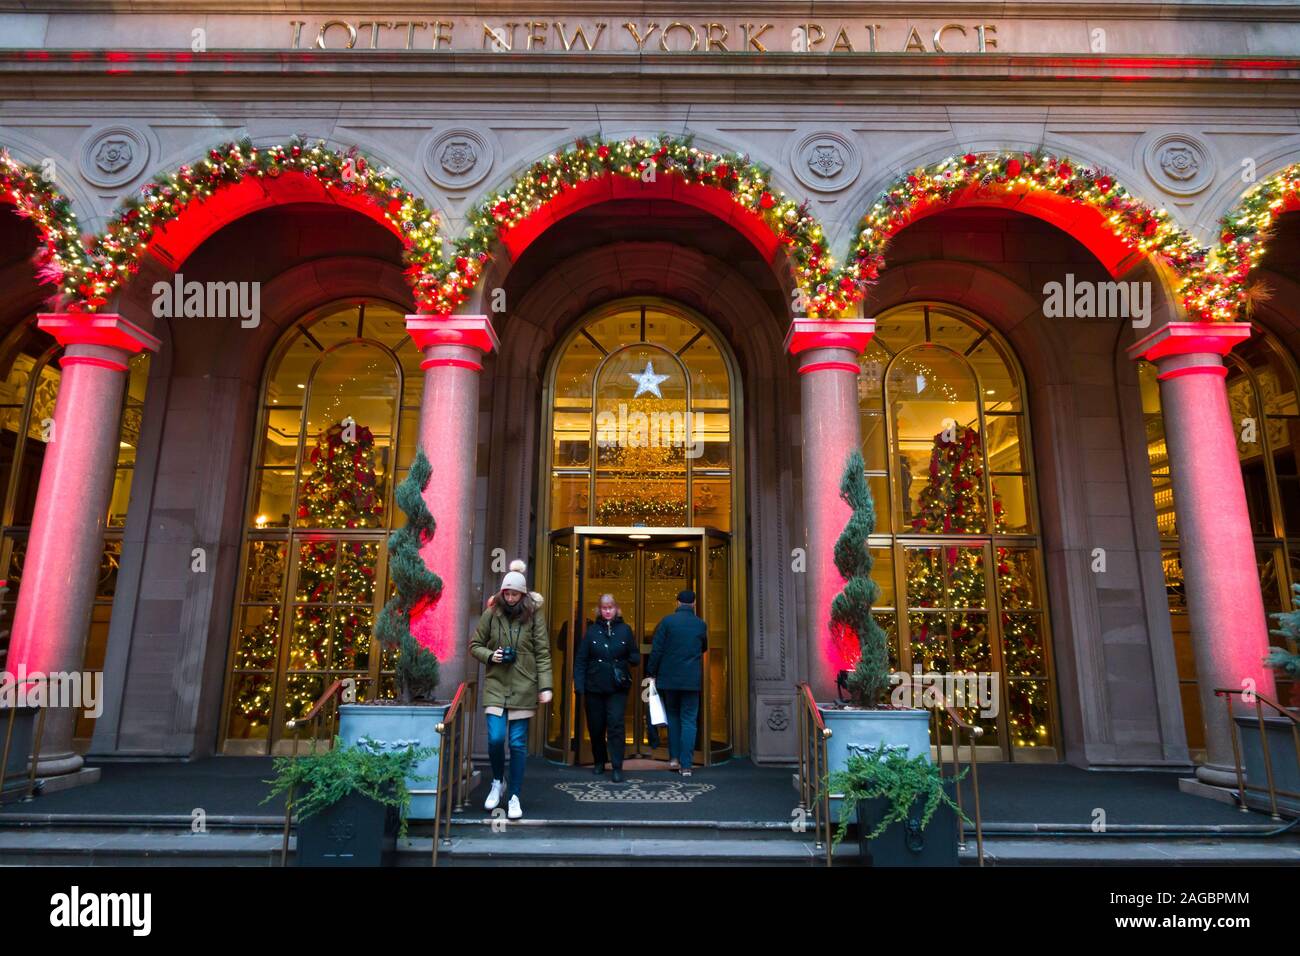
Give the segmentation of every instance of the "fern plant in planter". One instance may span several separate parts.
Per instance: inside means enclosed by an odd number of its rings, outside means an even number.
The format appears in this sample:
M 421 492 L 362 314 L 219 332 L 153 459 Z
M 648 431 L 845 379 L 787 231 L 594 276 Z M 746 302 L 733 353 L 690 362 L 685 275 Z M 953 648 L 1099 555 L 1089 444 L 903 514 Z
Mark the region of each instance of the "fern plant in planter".
M 299 757 L 277 757 L 273 764 L 275 777 L 268 782 L 272 787 L 264 803 L 280 795 L 292 800 L 291 810 L 298 816 L 297 864 L 301 865 L 379 866 L 398 835 L 405 836 L 412 797 L 408 784 L 429 779 L 414 772 L 418 764 L 435 754 L 434 748 L 420 747 L 412 740 L 384 742 L 364 738 L 349 747 L 336 737 L 332 749 Z
M 949 792 L 968 773 L 965 769 L 956 778 L 944 778 L 940 768 L 929 761 L 928 755 L 909 756 L 903 749 L 882 745 L 870 750 L 852 753 L 843 769 L 831 772 L 824 786 L 841 795 L 839 823 L 831 844 L 837 847 L 844 837 L 850 822 L 855 816 L 863 859 L 878 865 L 956 865 L 956 818 L 969 823 Z M 937 831 L 925 836 L 923 832 L 934 822 Z M 867 845 L 883 837 L 878 844 Z
M 437 728 L 450 705 L 433 699 L 440 679 L 438 657 L 417 638 L 423 617 L 442 599 L 443 580 L 427 566 L 420 552 L 436 534 L 436 523 L 423 497 L 433 470 L 422 448 L 417 452 L 406 479 L 395 490 L 396 501 L 408 520 L 388 538 L 389 572 L 396 589 L 376 619 L 375 637 L 383 647 L 396 651 L 395 675 L 397 701 L 375 700 L 362 704 L 346 704 L 340 707 L 339 734 L 345 744 L 354 744 L 365 738 L 389 742 L 412 739 L 427 754 L 412 770 L 428 780 L 438 779 Z M 431 819 L 436 813 L 435 789 L 427 788 L 410 795 L 409 813 L 414 819 Z

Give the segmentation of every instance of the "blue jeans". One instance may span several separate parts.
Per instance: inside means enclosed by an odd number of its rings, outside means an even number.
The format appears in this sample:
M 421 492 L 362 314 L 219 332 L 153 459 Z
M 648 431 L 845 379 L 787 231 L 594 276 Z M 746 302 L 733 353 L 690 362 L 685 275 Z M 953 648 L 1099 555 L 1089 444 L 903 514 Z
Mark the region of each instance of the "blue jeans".
M 660 690 L 659 694 L 664 704 L 668 723 L 668 743 L 670 759 L 678 759 L 682 769 L 690 769 L 696 740 L 700 695 L 700 691 L 668 690 Z
M 520 795 L 524 776 L 527 751 L 527 741 L 530 718 L 507 721 L 506 715 L 485 714 L 488 736 L 488 752 L 494 780 L 505 780 L 505 748 L 508 724 L 510 759 L 510 775 L 503 803 L 513 796 Z

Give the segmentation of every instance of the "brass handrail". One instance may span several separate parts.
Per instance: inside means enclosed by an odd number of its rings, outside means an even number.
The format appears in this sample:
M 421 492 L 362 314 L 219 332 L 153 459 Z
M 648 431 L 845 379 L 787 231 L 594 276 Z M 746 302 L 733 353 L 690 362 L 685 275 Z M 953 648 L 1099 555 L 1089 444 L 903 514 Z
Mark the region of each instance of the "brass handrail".
M 832 851 L 829 788 L 822 785 L 828 772 L 827 741 L 832 735 L 832 731 L 826 727 L 810 686 L 804 681 L 796 685 L 795 707 L 799 715 L 799 789 L 800 797 L 799 810 L 804 813 L 812 811 L 814 819 L 816 846 L 818 850 L 825 848 L 827 866 L 832 865 Z
M 1266 787 L 1247 784 L 1245 780 L 1241 750 L 1230 697 L 1235 694 L 1244 696 L 1248 692 L 1243 688 L 1215 688 L 1215 695 L 1224 699 L 1234 755 L 1234 759 L 1241 810 L 1249 811 L 1246 799 L 1248 791 L 1266 791 L 1269 795 L 1271 819 L 1281 821 L 1277 799 L 1278 795 L 1300 800 L 1300 793 L 1276 788 L 1273 770 L 1271 750 L 1264 721 L 1263 704 L 1268 706 L 1290 721 L 1298 766 L 1300 766 L 1300 720 L 1286 708 L 1255 691 L 1250 692 L 1253 698 L 1266 777 Z
M 48 708 L 49 690 L 51 678 L 47 677 L 29 677 L 13 683 L 15 698 L 15 706 L 3 709 L 9 710 L 2 755 L 0 757 L 0 799 L 3 798 L 4 785 L 9 776 L 7 771 L 12 745 L 13 732 L 19 708 L 17 704 L 17 688 L 29 684 L 45 683 L 45 693 L 41 695 L 41 702 L 37 707 L 38 713 L 34 738 L 27 771 L 27 784 L 26 791 L 21 798 L 23 802 L 30 801 L 34 793 L 44 728 Z
M 477 689 L 477 681 L 469 681 L 459 684 L 451 702 L 436 730 L 443 740 L 438 763 L 431 865 L 437 867 L 440 842 L 451 845 L 450 828 L 454 811 L 463 809 L 467 803 L 473 774 L 472 737 Z
M 328 737 L 331 745 L 338 731 L 339 715 L 339 695 L 345 686 L 344 679 L 336 679 L 304 715 L 287 721 L 286 727 L 293 732 L 293 748 L 292 757 L 296 760 L 300 755 L 301 729 L 310 723 L 312 727 L 311 754 L 316 754 L 322 720 L 326 721 L 330 731 Z M 282 840 L 281 867 L 286 866 L 290 838 L 294 790 L 291 786 L 285 800 L 285 816 Z M 349 679 L 358 684 L 372 682 L 372 677 L 354 677 Z M 332 701 L 334 705 L 330 715 L 326 715 L 325 708 Z
M 965 849 L 966 844 L 963 818 L 964 814 L 960 776 L 960 731 L 965 731 L 969 737 L 970 760 L 974 806 L 974 818 L 977 842 L 978 866 L 984 867 L 984 851 L 978 770 L 977 741 L 984 733 L 983 728 L 964 722 L 953 706 L 945 706 L 951 733 L 952 775 L 958 811 L 956 824 L 959 849 Z M 942 733 L 935 735 L 938 742 L 940 769 L 942 773 Z M 936 707 L 935 712 L 937 718 L 939 713 Z

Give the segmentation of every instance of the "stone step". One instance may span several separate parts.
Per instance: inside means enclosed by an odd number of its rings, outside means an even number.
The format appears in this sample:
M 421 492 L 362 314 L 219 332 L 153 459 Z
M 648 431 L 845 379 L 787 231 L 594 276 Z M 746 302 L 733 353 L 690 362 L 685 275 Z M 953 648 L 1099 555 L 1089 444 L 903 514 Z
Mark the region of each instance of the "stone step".
M 785 834 L 739 829 L 724 830 L 629 827 L 596 835 L 577 827 L 529 826 L 516 822 L 500 833 L 488 827 L 458 827 L 440 853 L 440 865 L 583 865 L 822 866 L 826 857 L 809 836 L 790 840 Z M 279 864 L 280 834 L 250 830 L 230 832 L 131 831 L 121 828 L 9 828 L 0 829 L 0 865 L 146 865 L 271 866 Z M 1159 839 L 1094 835 L 1090 838 L 1027 836 L 992 837 L 985 840 L 985 866 L 1280 865 L 1300 866 L 1300 838 L 1293 836 L 1267 838 L 1223 837 Z M 427 866 L 432 851 L 431 837 L 415 834 L 399 843 L 398 866 Z M 858 855 L 855 841 L 847 840 L 835 851 L 836 862 L 852 865 Z M 975 841 L 971 839 L 960 855 L 962 865 L 977 865 Z

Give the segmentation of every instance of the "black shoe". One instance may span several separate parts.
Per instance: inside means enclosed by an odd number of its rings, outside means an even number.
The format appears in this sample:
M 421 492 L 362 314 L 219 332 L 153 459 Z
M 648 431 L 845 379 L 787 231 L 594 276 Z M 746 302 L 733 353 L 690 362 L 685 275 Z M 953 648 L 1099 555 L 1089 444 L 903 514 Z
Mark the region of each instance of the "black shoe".
M 599 763 L 601 764 L 596 764 L 593 770 L 593 775 L 600 775 L 604 773 L 605 767 L 605 763 Z
M 623 782 L 623 778 L 622 773 L 620 768 L 615 768 L 612 772 L 612 776 L 611 778 L 613 782 L 618 783 Z

